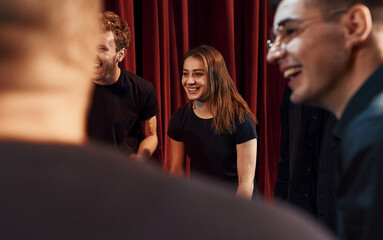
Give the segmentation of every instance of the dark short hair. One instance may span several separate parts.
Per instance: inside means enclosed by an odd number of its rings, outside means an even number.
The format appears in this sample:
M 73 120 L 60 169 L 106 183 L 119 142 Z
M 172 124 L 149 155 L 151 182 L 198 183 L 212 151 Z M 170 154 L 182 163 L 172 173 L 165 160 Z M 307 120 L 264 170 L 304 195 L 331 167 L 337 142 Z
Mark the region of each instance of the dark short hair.
M 327 14 L 331 12 L 332 11 L 328 11 L 332 9 L 343 8 L 348 9 L 352 7 L 353 5 L 358 4 L 363 4 L 367 6 L 370 10 L 372 15 L 373 21 L 382 21 L 383 19 L 383 0 L 304 0 L 306 4 L 311 4 L 320 7 L 323 13 L 324 19 L 328 19 L 331 17 Z M 269 0 L 270 7 L 275 11 L 278 6 L 283 0 Z
M 102 14 L 102 30 L 105 32 L 109 32 L 109 31 L 113 33 L 115 40 L 116 48 L 116 52 L 117 52 L 123 48 L 127 49 L 129 45 L 131 38 L 131 33 L 128 25 L 126 21 L 122 19 L 115 13 L 110 11 L 107 11 Z
M 276 11 L 277 8 L 281 1 L 282 0 L 269 0 L 269 4 L 270 8 L 274 11 Z

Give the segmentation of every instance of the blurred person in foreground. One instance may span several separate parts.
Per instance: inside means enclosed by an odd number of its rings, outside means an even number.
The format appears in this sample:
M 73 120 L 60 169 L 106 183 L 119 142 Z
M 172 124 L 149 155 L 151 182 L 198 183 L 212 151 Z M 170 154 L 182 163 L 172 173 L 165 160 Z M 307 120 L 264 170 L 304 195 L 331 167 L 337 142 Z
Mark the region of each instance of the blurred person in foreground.
M 288 80 L 288 85 L 292 90 L 290 98 L 292 102 L 314 105 L 324 108 L 332 112 L 339 120 L 336 125 L 333 132 L 340 142 L 341 154 L 341 159 L 336 176 L 336 207 L 338 236 L 342 239 L 383 239 L 383 233 L 380 228 L 380 218 L 383 213 L 382 205 L 383 197 L 382 190 L 383 181 L 382 166 L 383 145 L 383 0 L 281 0 L 275 13 L 273 30 L 274 38 L 267 42 L 270 48 L 267 57 L 268 62 L 279 64 L 280 70 Z
M 253 239 L 257 236 L 261 239 L 324 239 L 332 237 L 307 218 L 286 208 L 269 206 L 261 202 L 242 201 L 206 183 L 190 183 L 176 179 L 156 168 L 129 161 L 119 153 L 106 147 L 87 143 L 85 127 L 87 108 L 91 94 L 93 67 L 91 63 L 94 57 L 99 37 L 97 19 L 101 1 L 75 0 L 42 0 L 38 1 L 22 0 L 0 0 L 0 69 L 2 76 L 0 83 L 0 190 L 0 239 Z

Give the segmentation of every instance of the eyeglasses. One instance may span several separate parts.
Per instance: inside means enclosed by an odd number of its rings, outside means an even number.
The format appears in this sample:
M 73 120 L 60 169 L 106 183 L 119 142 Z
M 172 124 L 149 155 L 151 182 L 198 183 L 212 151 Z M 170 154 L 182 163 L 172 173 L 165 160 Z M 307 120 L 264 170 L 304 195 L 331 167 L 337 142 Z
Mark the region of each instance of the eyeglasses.
M 270 31 L 270 39 L 266 43 L 269 49 L 275 46 L 281 46 L 282 48 L 295 37 L 301 33 L 305 30 L 312 24 L 319 21 L 323 21 L 323 16 L 315 16 L 310 18 L 304 19 L 292 19 L 288 18 L 279 23 L 274 25 Z M 339 9 L 335 9 L 327 13 L 326 14 L 327 18 L 331 18 L 332 16 L 344 13 L 348 10 L 340 7 Z
M 270 38 L 271 39 L 267 40 L 267 44 L 268 48 L 272 48 L 274 46 L 280 46 L 282 47 L 289 42 L 295 37 L 299 34 L 301 33 L 312 24 L 320 20 L 322 18 L 318 17 L 303 20 L 295 19 L 288 19 L 279 24 L 275 24 L 270 31 Z

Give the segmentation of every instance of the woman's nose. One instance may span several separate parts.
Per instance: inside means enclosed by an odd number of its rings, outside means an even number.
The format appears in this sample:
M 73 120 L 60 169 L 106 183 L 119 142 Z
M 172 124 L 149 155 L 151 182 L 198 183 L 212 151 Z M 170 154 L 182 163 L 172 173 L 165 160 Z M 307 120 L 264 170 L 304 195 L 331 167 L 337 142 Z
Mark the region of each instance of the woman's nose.
M 195 83 L 195 81 L 193 77 L 191 76 L 187 77 L 187 78 L 185 82 L 186 85 L 191 86 L 189 85 L 194 85 Z

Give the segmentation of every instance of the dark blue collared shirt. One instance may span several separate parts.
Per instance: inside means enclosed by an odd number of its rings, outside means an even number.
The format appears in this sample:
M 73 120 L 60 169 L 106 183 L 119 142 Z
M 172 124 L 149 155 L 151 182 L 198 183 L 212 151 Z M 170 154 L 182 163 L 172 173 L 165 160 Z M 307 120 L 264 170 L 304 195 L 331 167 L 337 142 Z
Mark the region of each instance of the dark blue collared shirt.
M 381 65 L 369 78 L 356 93 L 349 102 L 342 116 L 334 130 L 334 135 L 341 141 L 342 160 L 338 169 L 337 178 L 337 216 L 338 236 L 342 239 L 383 239 L 383 232 L 380 228 L 379 224 L 383 211 L 382 205 L 383 177 L 382 171 L 383 151 L 383 65 Z

